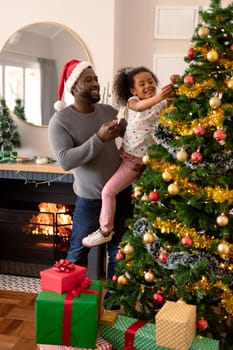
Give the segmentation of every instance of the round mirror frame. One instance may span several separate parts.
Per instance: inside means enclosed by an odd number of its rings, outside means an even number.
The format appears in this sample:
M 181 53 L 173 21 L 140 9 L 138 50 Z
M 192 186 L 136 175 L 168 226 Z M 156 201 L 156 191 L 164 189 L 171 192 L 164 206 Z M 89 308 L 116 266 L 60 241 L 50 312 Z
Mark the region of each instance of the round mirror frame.
M 65 31 L 69 34 L 70 34 L 72 38 L 76 39 L 77 43 L 83 51 L 85 57 L 86 55 L 86 60 L 92 63 L 92 59 L 90 54 L 86 46 L 83 41 L 78 34 L 68 27 L 60 23 L 56 22 L 48 21 L 44 21 L 46 22 L 38 22 L 32 23 L 20 28 L 10 36 L 10 37 L 5 43 L 1 51 L 2 52 L 4 52 L 4 48 L 8 45 L 9 42 L 15 38 L 20 31 L 29 29 L 34 26 L 41 25 L 48 25 L 55 26 Z M 19 121 L 38 128 L 47 128 L 48 125 L 39 125 L 25 120 L 16 115 L 13 110 L 9 110 L 11 115 L 15 117 L 13 118 Z M 70 57 L 67 61 L 71 59 L 76 57 Z M 60 75 L 60 72 L 57 73 Z M 59 82 L 59 78 L 58 76 L 58 80 Z M 65 61 L 64 64 L 66 63 Z

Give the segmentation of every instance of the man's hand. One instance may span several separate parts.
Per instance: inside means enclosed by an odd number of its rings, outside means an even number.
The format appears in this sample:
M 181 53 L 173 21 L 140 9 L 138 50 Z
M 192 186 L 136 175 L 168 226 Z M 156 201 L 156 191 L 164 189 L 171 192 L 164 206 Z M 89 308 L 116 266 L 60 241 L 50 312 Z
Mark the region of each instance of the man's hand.
M 120 127 L 116 119 L 111 121 L 112 122 L 104 123 L 96 133 L 102 142 L 107 142 L 112 140 L 120 136 Z

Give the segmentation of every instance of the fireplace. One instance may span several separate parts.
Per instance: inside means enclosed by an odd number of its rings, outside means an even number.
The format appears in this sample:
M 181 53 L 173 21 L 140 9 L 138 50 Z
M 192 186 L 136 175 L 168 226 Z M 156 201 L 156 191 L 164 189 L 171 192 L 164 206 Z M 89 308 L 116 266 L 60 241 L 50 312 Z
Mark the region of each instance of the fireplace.
M 52 266 L 55 261 L 65 257 L 68 249 L 72 226 L 72 213 L 74 208 L 75 198 L 72 187 L 72 178 L 65 181 L 40 182 L 11 178 L 0 178 L 1 195 L 0 198 L 0 274 L 7 274 L 20 275 L 30 277 L 38 277 L 41 270 Z M 91 249 L 88 259 L 88 277 L 96 279 L 103 277 L 105 262 L 104 260 L 103 247 L 99 247 Z

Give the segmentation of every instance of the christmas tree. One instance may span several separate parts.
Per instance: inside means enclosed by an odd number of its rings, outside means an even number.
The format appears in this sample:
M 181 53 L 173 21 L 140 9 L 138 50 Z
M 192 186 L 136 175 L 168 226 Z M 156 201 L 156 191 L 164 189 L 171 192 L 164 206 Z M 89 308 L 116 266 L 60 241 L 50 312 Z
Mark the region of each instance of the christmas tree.
M 25 113 L 25 109 L 23 105 L 22 104 L 22 100 L 20 99 L 16 99 L 15 102 L 16 103 L 14 109 L 14 111 L 13 111 L 15 115 L 16 115 L 23 120 L 26 121 Z
M 20 138 L 19 134 L 17 130 L 17 126 L 13 119 L 10 117 L 8 106 L 7 108 L 5 99 L 1 99 L 0 102 L 0 158 L 2 159 L 9 158 L 14 148 L 15 147 L 19 147 L 20 145 Z
M 135 202 L 134 217 L 119 246 L 119 250 L 116 257 L 118 261 L 115 274 L 108 285 L 112 293 L 110 304 L 120 303 L 128 316 L 153 322 L 155 315 L 167 300 L 174 301 L 182 299 L 186 302 L 197 306 L 197 333 L 220 340 L 222 349 L 232 349 L 233 339 L 233 171 L 233 13 L 233 3 L 223 9 L 219 0 L 212 0 L 208 11 L 200 11 L 201 23 L 197 25 L 192 38 L 190 48 L 184 58 L 188 65 L 182 76 L 177 79 L 176 94 L 168 107 L 161 114 L 160 123 L 156 125 L 154 135 L 156 144 L 150 147 L 147 155 L 143 158 L 146 168 L 134 187 L 133 197 Z

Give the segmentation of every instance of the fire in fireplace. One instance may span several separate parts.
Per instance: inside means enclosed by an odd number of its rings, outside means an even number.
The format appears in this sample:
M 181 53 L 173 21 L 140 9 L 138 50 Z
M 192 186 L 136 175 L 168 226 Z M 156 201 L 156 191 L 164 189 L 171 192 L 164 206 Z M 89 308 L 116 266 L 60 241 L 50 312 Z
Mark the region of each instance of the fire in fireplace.
M 56 238 L 56 242 L 64 243 L 68 243 L 71 235 L 72 225 L 72 217 L 71 213 L 70 206 L 63 204 L 51 203 L 43 202 L 38 204 L 39 210 L 39 214 L 33 214 L 31 219 L 29 223 L 24 227 L 23 231 L 28 235 L 36 235 L 42 241 L 50 241 L 54 244 L 54 237 Z
M 73 191 L 72 184 L 67 182 L 54 182 L 49 185 L 45 184 L 36 186 L 32 183 L 8 178 L 6 179 L 0 179 L 1 194 L 0 199 L 0 274 L 8 274 L 25 276 L 30 277 L 39 277 L 39 273 L 42 269 L 51 267 L 57 259 L 66 257 L 72 225 L 72 214 L 76 197 Z M 105 247 L 97 247 L 90 250 L 88 258 L 88 277 L 95 279 L 101 278 L 105 272 Z
M 12 209 L 11 210 L 0 208 L 0 230 L 7 233 L 2 238 L 2 242 L 0 250 L 1 254 L 1 264 L 7 261 L 7 266 L 11 269 L 12 265 L 16 265 L 17 269 L 17 275 L 25 275 L 25 268 L 20 274 L 20 266 L 27 265 L 26 271 L 26 275 L 38 276 L 41 269 L 49 267 L 56 260 L 65 257 L 68 248 L 72 227 L 72 206 L 62 204 L 42 202 L 38 204 L 38 210 Z M 32 272 L 28 273 L 30 264 Z M 5 271 L 3 273 L 9 273 Z

